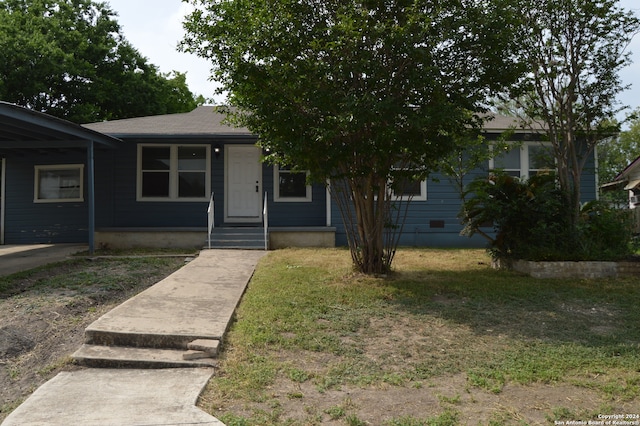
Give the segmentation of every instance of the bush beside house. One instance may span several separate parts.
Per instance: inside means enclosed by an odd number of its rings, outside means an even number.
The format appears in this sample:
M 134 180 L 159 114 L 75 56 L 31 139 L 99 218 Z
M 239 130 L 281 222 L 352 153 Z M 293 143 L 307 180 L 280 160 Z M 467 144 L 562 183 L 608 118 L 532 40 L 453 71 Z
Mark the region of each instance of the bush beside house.
M 469 185 L 461 215 L 465 225 L 463 233 L 470 236 L 479 233 L 489 240 L 488 249 L 494 260 L 509 263 L 514 260 L 547 261 L 574 261 L 585 260 L 614 261 L 626 258 L 633 253 L 632 246 L 631 218 L 628 211 L 613 209 L 603 202 L 591 201 L 582 206 L 577 226 L 573 227 L 567 222 L 566 199 L 557 185 L 554 174 L 539 174 L 523 181 L 503 173 L 494 173 L 488 178 L 477 179 Z M 487 232 L 487 227 L 492 227 L 494 232 Z

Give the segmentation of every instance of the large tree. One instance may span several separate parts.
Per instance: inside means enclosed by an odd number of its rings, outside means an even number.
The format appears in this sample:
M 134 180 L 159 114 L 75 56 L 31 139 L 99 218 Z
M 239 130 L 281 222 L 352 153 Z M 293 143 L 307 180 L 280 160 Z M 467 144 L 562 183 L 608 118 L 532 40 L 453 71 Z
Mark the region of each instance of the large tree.
M 0 3 L 0 99 L 28 107 L 76 122 L 87 122 L 147 115 L 189 111 L 196 106 L 196 100 L 188 88 L 183 73 L 163 74 L 134 48 L 123 36 L 114 11 L 105 3 L 97 3 L 90 0 L 5 0 Z
M 518 107 L 528 121 L 536 121 L 546 129 L 546 135 L 552 145 L 557 167 L 559 184 L 564 193 L 569 206 L 569 223 L 577 225 L 580 209 L 582 176 L 597 145 L 608 140 L 620 130 L 614 116 L 624 108 L 615 99 L 626 87 L 618 74 L 621 68 L 629 64 L 631 54 L 627 50 L 628 44 L 640 27 L 640 22 L 634 14 L 619 7 L 616 0 L 519 0 L 520 6 L 523 38 L 521 60 L 529 70 L 524 79 L 509 94 L 518 101 Z
M 227 91 L 230 104 L 236 107 L 231 119 L 260 135 L 260 144 L 271 151 L 268 160 L 309 171 L 312 180 L 323 182 L 329 180 L 332 197 L 341 208 L 353 260 L 360 270 L 367 273 L 384 273 L 390 266 L 398 239 L 385 240 L 393 230 L 401 229 L 402 188 L 409 182 L 424 179 L 442 157 L 456 146 L 455 135 L 482 124 L 478 113 L 485 110 L 487 95 L 504 88 L 519 73 L 510 55 L 516 46 L 508 1 L 369 0 L 190 0 L 197 8 L 185 23 L 187 34 L 183 47 L 212 61 L 216 79 L 222 83 L 221 91 Z

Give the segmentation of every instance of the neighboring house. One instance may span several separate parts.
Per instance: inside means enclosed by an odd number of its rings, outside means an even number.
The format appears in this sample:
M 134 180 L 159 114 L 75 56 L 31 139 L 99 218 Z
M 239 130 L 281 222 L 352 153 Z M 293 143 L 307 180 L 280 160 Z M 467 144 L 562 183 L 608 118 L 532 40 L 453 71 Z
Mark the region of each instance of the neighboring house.
M 332 202 L 325 185 L 306 185 L 306 173 L 261 163 L 262 151 L 255 144 L 258 138 L 246 129 L 226 126 L 214 107 L 202 106 L 188 113 L 110 121 L 79 126 L 0 102 L 0 124 L 11 113 L 22 110 L 20 128 L 24 134 L 0 131 L 1 185 L 1 234 L 5 244 L 79 242 L 110 246 L 156 246 L 169 247 L 206 245 L 209 222 L 214 226 L 212 245 L 264 245 L 264 220 L 267 215 L 269 247 L 347 245 L 338 209 Z M 458 216 L 461 204 L 458 192 L 446 177 L 437 175 L 428 180 L 411 185 L 413 198 L 400 243 L 407 246 L 483 247 L 486 241 L 479 237 L 469 238 L 458 235 L 462 228 Z M 545 150 L 533 132 L 519 131 L 513 133 L 513 139 L 521 142 L 520 147 L 478 169 L 467 177 L 467 182 L 495 167 L 521 177 L 527 177 L 546 167 L 539 154 Z M 506 117 L 497 117 L 484 128 L 488 141 L 514 127 L 514 121 Z M 29 129 L 46 119 L 67 130 L 49 139 L 31 134 Z M 596 197 L 595 174 L 592 169 L 583 189 L 585 201 Z M 48 132 L 46 125 L 38 131 Z
M 628 196 L 628 207 L 633 210 L 635 227 L 634 231 L 639 234 L 640 230 L 640 156 L 633 161 L 620 173 L 616 176 L 612 182 L 607 183 L 602 186 L 602 189 L 606 191 L 619 190 L 623 190 L 627 192 Z

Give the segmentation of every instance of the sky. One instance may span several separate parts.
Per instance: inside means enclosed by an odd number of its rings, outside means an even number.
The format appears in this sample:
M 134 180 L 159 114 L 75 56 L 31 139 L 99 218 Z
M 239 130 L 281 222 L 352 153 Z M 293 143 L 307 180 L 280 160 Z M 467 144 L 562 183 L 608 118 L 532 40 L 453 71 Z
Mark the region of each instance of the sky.
M 213 98 L 215 103 L 222 103 L 224 96 L 213 97 L 217 85 L 209 79 L 211 75 L 209 62 L 194 55 L 178 52 L 177 45 L 183 39 L 184 31 L 182 24 L 184 17 L 190 10 L 190 6 L 180 0 L 106 0 L 118 14 L 117 20 L 121 26 L 123 34 L 142 55 L 146 57 L 163 72 L 177 71 L 186 73 L 188 86 L 194 94 L 203 96 L 208 99 Z M 621 74 L 624 84 L 632 84 L 631 88 L 620 95 L 619 100 L 633 109 L 640 107 L 640 33 L 633 40 L 629 48 L 632 52 L 633 65 L 623 69 Z M 630 9 L 640 16 L 640 2 L 636 0 L 620 0 L 618 4 L 626 9 Z

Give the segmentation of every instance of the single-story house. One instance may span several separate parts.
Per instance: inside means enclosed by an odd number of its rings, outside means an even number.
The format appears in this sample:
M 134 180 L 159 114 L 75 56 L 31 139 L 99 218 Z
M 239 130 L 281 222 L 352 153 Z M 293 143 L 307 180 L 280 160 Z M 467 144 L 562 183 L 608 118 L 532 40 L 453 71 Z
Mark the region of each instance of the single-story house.
M 640 230 L 640 156 L 633 161 L 621 172 L 616 176 L 612 182 L 607 183 L 602 186 L 602 189 L 606 191 L 619 190 L 623 190 L 627 192 L 628 202 L 628 207 L 632 210 L 634 217 L 634 231 L 639 234 Z
M 229 127 L 213 106 L 201 106 L 187 113 L 99 122 L 80 126 L 0 101 L 0 236 L 2 244 L 89 242 L 90 246 L 153 246 L 157 247 L 247 245 L 264 247 L 266 241 L 269 247 L 347 245 L 338 209 L 331 200 L 325 184 L 306 185 L 306 174 L 261 162 L 262 150 L 256 146 L 257 137 L 246 129 Z M 462 227 L 458 218 L 461 202 L 453 184 L 444 176 L 437 175 L 416 185 L 400 244 L 406 246 L 483 247 L 486 241 L 479 237 L 469 238 L 459 235 Z M 546 167 L 540 155 L 546 148 L 533 131 L 515 131 L 512 136 L 522 144 L 498 159 L 490 161 L 467 178 L 485 175 L 490 168 L 501 168 L 516 176 L 527 177 Z M 512 130 L 515 122 L 507 117 L 498 116 L 483 129 L 488 140 L 494 139 L 507 130 Z M 596 199 L 596 178 L 592 167 L 582 191 L 585 200 Z

